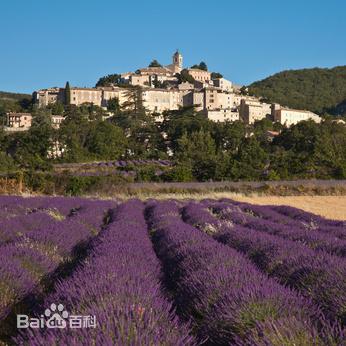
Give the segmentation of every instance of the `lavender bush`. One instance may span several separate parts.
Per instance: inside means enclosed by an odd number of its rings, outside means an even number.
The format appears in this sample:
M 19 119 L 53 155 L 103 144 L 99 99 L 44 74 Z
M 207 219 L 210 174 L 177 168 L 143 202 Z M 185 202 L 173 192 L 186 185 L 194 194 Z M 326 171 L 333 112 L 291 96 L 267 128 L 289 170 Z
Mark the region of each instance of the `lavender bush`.
M 28 345 L 140 345 L 188 345 L 193 344 L 193 340 L 190 336 L 186 327 L 178 323 L 177 319 L 171 311 L 171 305 L 161 296 L 159 280 L 160 267 L 147 234 L 147 228 L 143 214 L 144 206 L 142 202 L 136 201 L 130 201 L 119 206 L 115 213 L 113 222 L 92 243 L 92 251 L 82 267 L 75 271 L 72 277 L 58 284 L 54 293 L 46 297 L 42 308 L 49 306 L 53 302 L 60 302 L 73 313 L 80 315 L 96 315 L 98 326 L 94 329 L 74 329 L 35 331 L 24 333 L 16 339 L 16 343 Z
M 0 268 L 0 323 L 10 312 L 13 306 L 30 293 L 39 288 L 40 281 L 51 274 L 63 263 L 70 261 L 74 254 L 76 247 L 89 240 L 102 225 L 106 206 L 108 203 L 91 204 L 86 201 L 84 206 L 78 207 L 78 210 L 65 219 L 59 222 L 54 222 L 48 217 L 45 224 L 39 217 L 39 222 L 35 224 L 35 218 L 30 219 L 34 224 L 33 228 L 29 228 L 18 234 L 7 243 L 0 246 L 0 260 L 3 265 Z M 13 231 L 17 225 L 13 224 Z M 12 224 L 8 224 L 9 230 Z M 6 221 L 16 220 L 13 218 Z
M 333 344 L 337 338 L 333 333 L 318 309 L 309 300 L 282 286 L 257 270 L 249 261 L 236 251 L 217 242 L 181 220 L 178 207 L 175 202 L 151 202 L 148 206 L 147 215 L 152 229 L 153 239 L 157 253 L 164 266 L 166 286 L 174 298 L 178 313 L 187 319 L 192 319 L 194 329 L 199 341 L 212 345 L 224 345 L 228 344 L 241 345 L 247 344 L 258 345 L 296 345 Z
M 145 203 L 138 201 L 121 202 L 92 200 L 80 198 L 2 196 L 0 202 L 0 343 L 31 345 L 211 345 L 307 346 L 314 345 L 340 346 L 345 344 L 346 308 L 345 222 L 329 220 L 289 207 L 259 206 L 228 200 L 206 200 L 199 202 L 149 200 Z M 69 329 L 26 329 L 17 334 L 13 324 L 17 312 L 39 317 L 53 303 L 62 304 L 70 315 L 96 315 L 96 328 Z M 127 169 L 128 161 L 104 162 L 107 167 Z M 131 166 L 148 164 L 151 160 L 133 160 Z
M 190 203 L 182 210 L 185 221 L 211 233 L 215 239 L 244 253 L 261 269 L 273 277 L 277 278 L 282 284 L 291 286 L 310 298 L 321 307 L 327 318 L 333 321 L 338 321 L 341 325 L 346 325 L 346 264 L 344 260 L 323 252 L 317 253 L 301 244 L 268 234 L 256 231 L 256 229 L 246 228 L 240 225 L 221 222 L 207 210 L 205 204 Z
M 346 255 L 346 240 L 341 239 L 331 234 L 314 231 L 308 228 L 304 228 L 285 224 L 284 222 L 275 222 L 254 216 L 247 212 L 243 212 L 240 208 L 236 207 L 222 206 L 214 206 L 213 210 L 217 212 L 221 217 L 221 218 L 243 226 L 249 228 L 279 236 L 283 238 L 295 241 L 298 241 L 313 249 L 325 251 L 338 256 L 345 257 Z

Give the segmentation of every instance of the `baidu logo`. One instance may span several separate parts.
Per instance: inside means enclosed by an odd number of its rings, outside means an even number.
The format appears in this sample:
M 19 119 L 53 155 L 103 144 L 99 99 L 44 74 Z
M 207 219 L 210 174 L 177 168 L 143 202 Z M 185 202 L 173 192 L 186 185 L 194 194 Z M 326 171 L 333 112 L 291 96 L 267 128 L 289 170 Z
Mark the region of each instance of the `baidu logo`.
M 50 328 L 48 329 L 57 328 L 63 329 L 68 328 L 96 328 L 96 316 L 86 315 L 70 315 L 65 309 L 64 304 L 57 304 L 52 303 L 49 308 L 44 311 L 44 315 L 42 315 L 38 318 L 31 318 L 27 315 L 17 315 L 17 328 L 23 329 L 27 328 L 31 328 L 35 329 L 40 328 Z
M 44 314 L 48 319 L 46 322 L 47 327 L 50 328 L 66 328 L 66 320 L 68 317 L 68 312 L 64 310 L 64 306 L 60 303 L 57 307 L 55 303 L 51 304 L 50 309 L 46 309 Z

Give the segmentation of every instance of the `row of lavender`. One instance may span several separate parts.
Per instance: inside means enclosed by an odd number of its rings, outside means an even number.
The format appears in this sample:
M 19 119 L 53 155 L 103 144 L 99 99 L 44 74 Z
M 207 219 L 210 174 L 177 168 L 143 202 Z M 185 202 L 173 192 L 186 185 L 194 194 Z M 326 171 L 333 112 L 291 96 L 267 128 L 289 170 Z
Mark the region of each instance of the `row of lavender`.
M 135 166 L 152 165 L 164 167 L 173 165 L 170 160 L 158 159 L 159 160 L 151 159 L 134 159 L 132 160 L 120 160 L 112 161 L 94 162 L 78 164 L 79 163 L 65 164 L 56 164 L 55 167 L 58 168 L 86 168 L 99 167 L 103 168 L 110 167 L 117 167 L 121 168 L 122 167 Z
M 178 203 L 172 202 L 153 202 L 148 207 L 148 219 L 152 229 L 154 246 L 163 264 L 165 285 L 175 302 L 178 314 L 188 320 L 192 320 L 193 330 L 200 342 L 212 345 L 317 345 L 342 345 L 345 335 L 340 326 L 328 322 L 317 304 L 313 304 L 311 300 L 269 278 L 257 269 L 252 263 L 236 250 L 217 242 L 207 235 L 181 220 Z
M 45 288 L 40 285 L 62 265 L 73 260 L 77 254 L 76 249 L 97 234 L 105 220 L 106 211 L 114 206 L 114 202 L 98 202 L 76 199 L 29 198 L 25 199 L 18 197 L 1 197 L 0 202 L 1 215 L 0 232 L 0 335 L 6 335 L 8 327 L 7 318 L 14 309 L 21 309 L 20 303 L 28 296 Z
M 60 329 L 35 330 L 23 333 L 15 339 L 16 344 L 35 345 L 170 345 L 189 345 L 194 343 L 187 327 L 179 323 L 172 311 L 172 307 L 161 294 L 159 280 L 160 266 L 147 233 L 147 226 L 143 215 L 144 203 L 137 201 L 131 201 L 118 206 L 112 221 L 109 225 L 91 244 L 92 251 L 83 265 L 73 273 L 71 277 L 59 283 L 55 288 L 55 292 L 47 296 L 41 310 L 57 302 L 69 308 L 70 312 L 79 315 L 95 315 L 97 320 L 97 328 Z
M 190 203 L 183 208 L 183 217 L 185 221 L 212 235 L 214 239 L 235 249 L 247 255 L 259 268 L 270 276 L 275 278 L 284 285 L 298 290 L 305 296 L 312 299 L 323 310 L 326 317 L 330 320 L 341 325 L 346 326 L 346 263 L 344 259 L 321 250 L 315 251 L 308 242 L 290 240 L 295 238 L 286 235 L 299 233 L 297 225 L 290 227 L 285 226 L 286 220 L 281 220 L 277 214 L 277 223 L 259 218 L 256 223 L 248 213 L 244 213 L 238 205 L 227 202 L 214 202 L 206 201 L 202 203 Z M 257 213 L 274 219 L 275 212 L 269 210 L 265 207 L 258 207 L 246 205 L 247 211 L 253 208 Z M 341 231 L 344 224 L 340 223 Z M 305 230 L 299 230 L 304 234 Z M 343 242 L 339 238 L 337 242 Z M 317 235 L 320 231 L 315 231 Z M 212 210 L 217 216 L 213 215 Z
M 14 250 L 11 260 L 15 262 L 24 239 L 28 238 L 30 246 L 36 242 L 40 245 L 33 250 L 51 260 L 55 254 L 58 262 L 47 269 L 47 274 L 73 255 L 73 249 L 82 241 L 88 241 L 89 253 L 84 262 L 73 271 L 71 276 L 57 283 L 53 292 L 45 297 L 43 304 L 35 309 L 38 315 L 53 303 L 61 304 L 72 314 L 97 316 L 96 329 L 85 328 L 62 331 L 42 329 L 38 331 L 28 330 L 14 339 L 16 344 L 120 345 L 182 345 L 200 343 L 211 345 L 334 345 L 342 345 L 346 337 L 343 327 L 345 316 L 346 273 L 342 254 L 327 254 L 325 249 L 313 247 L 303 240 L 291 238 L 285 234 L 270 233 L 272 228 L 282 224 L 287 232 L 291 229 L 305 231 L 308 224 L 310 231 L 338 238 L 336 243 L 343 240 L 344 224 L 305 214 L 300 217 L 285 214 L 287 210 L 274 207 L 259 207 L 228 201 L 205 201 L 201 203 L 151 202 L 130 201 L 117 207 L 107 227 L 98 233 L 99 225 L 103 223 L 104 211 L 115 206 L 110 202 L 96 202 L 77 199 L 33 199 L 17 200 L 13 196 L 6 199 L 0 198 L 0 209 L 5 222 L 0 224 L 0 250 L 12 246 Z M 33 280 L 28 292 L 32 291 L 42 277 L 42 273 Z M 178 315 L 186 324 L 179 323 L 168 300 L 172 301 Z M 42 224 L 47 224 L 47 216 L 51 224 L 50 231 L 42 231 Z M 256 229 L 252 218 L 257 218 L 260 226 Z M 86 228 L 88 232 L 80 234 L 79 226 Z M 40 261 L 34 259 L 34 268 L 39 268 Z M 17 284 L 14 275 L 7 283 Z M 47 251 L 47 245 L 53 245 L 54 252 Z M 35 214 L 46 221 L 36 222 Z M 32 267 L 22 266 L 31 273 Z M 290 214 L 298 211 L 289 209 Z M 190 336 L 195 335 L 196 341 Z
M 172 165 L 172 162 L 168 160 L 160 160 L 162 159 L 157 160 L 143 159 L 140 159 L 136 160 L 130 160 L 124 161 L 124 160 L 105 162 L 100 162 L 96 164 L 93 165 L 95 166 L 104 167 L 108 166 L 121 167 L 127 167 L 132 165 L 136 166 L 147 165 L 168 166 Z

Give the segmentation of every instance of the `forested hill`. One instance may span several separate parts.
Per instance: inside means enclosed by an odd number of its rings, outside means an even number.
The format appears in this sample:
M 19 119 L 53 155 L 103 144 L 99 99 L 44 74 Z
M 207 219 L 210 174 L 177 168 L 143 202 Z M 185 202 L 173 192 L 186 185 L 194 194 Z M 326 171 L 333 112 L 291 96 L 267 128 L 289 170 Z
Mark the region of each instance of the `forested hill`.
M 8 111 L 25 111 L 30 107 L 31 101 L 32 96 L 28 94 L 23 94 L 7 92 L 0 91 L 0 116 L 4 114 Z
M 327 68 L 318 68 L 295 70 L 291 70 L 280 72 L 260 81 L 255 82 L 249 85 L 249 93 L 258 96 L 262 97 L 270 102 L 275 102 L 292 108 L 305 109 L 321 114 L 327 113 L 335 115 L 339 114 L 346 116 L 346 66 L 340 66 L 329 69 Z
M 17 93 L 8 92 L 0 91 L 0 99 L 13 100 L 31 99 L 31 95 L 27 94 L 23 94 Z

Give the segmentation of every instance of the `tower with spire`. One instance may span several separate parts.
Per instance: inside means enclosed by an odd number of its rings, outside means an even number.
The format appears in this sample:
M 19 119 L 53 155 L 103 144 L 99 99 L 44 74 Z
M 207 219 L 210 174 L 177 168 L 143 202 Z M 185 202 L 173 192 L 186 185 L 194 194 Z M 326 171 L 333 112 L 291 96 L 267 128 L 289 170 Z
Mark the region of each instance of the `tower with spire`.
M 177 49 L 175 53 L 173 54 L 172 59 L 172 64 L 165 66 L 166 68 L 170 70 L 173 74 L 180 73 L 183 68 L 183 57 L 181 53 Z
M 183 57 L 181 53 L 180 53 L 178 49 L 177 49 L 175 53 L 173 55 L 173 65 L 175 65 L 179 67 L 181 69 L 182 69 L 183 63 Z

